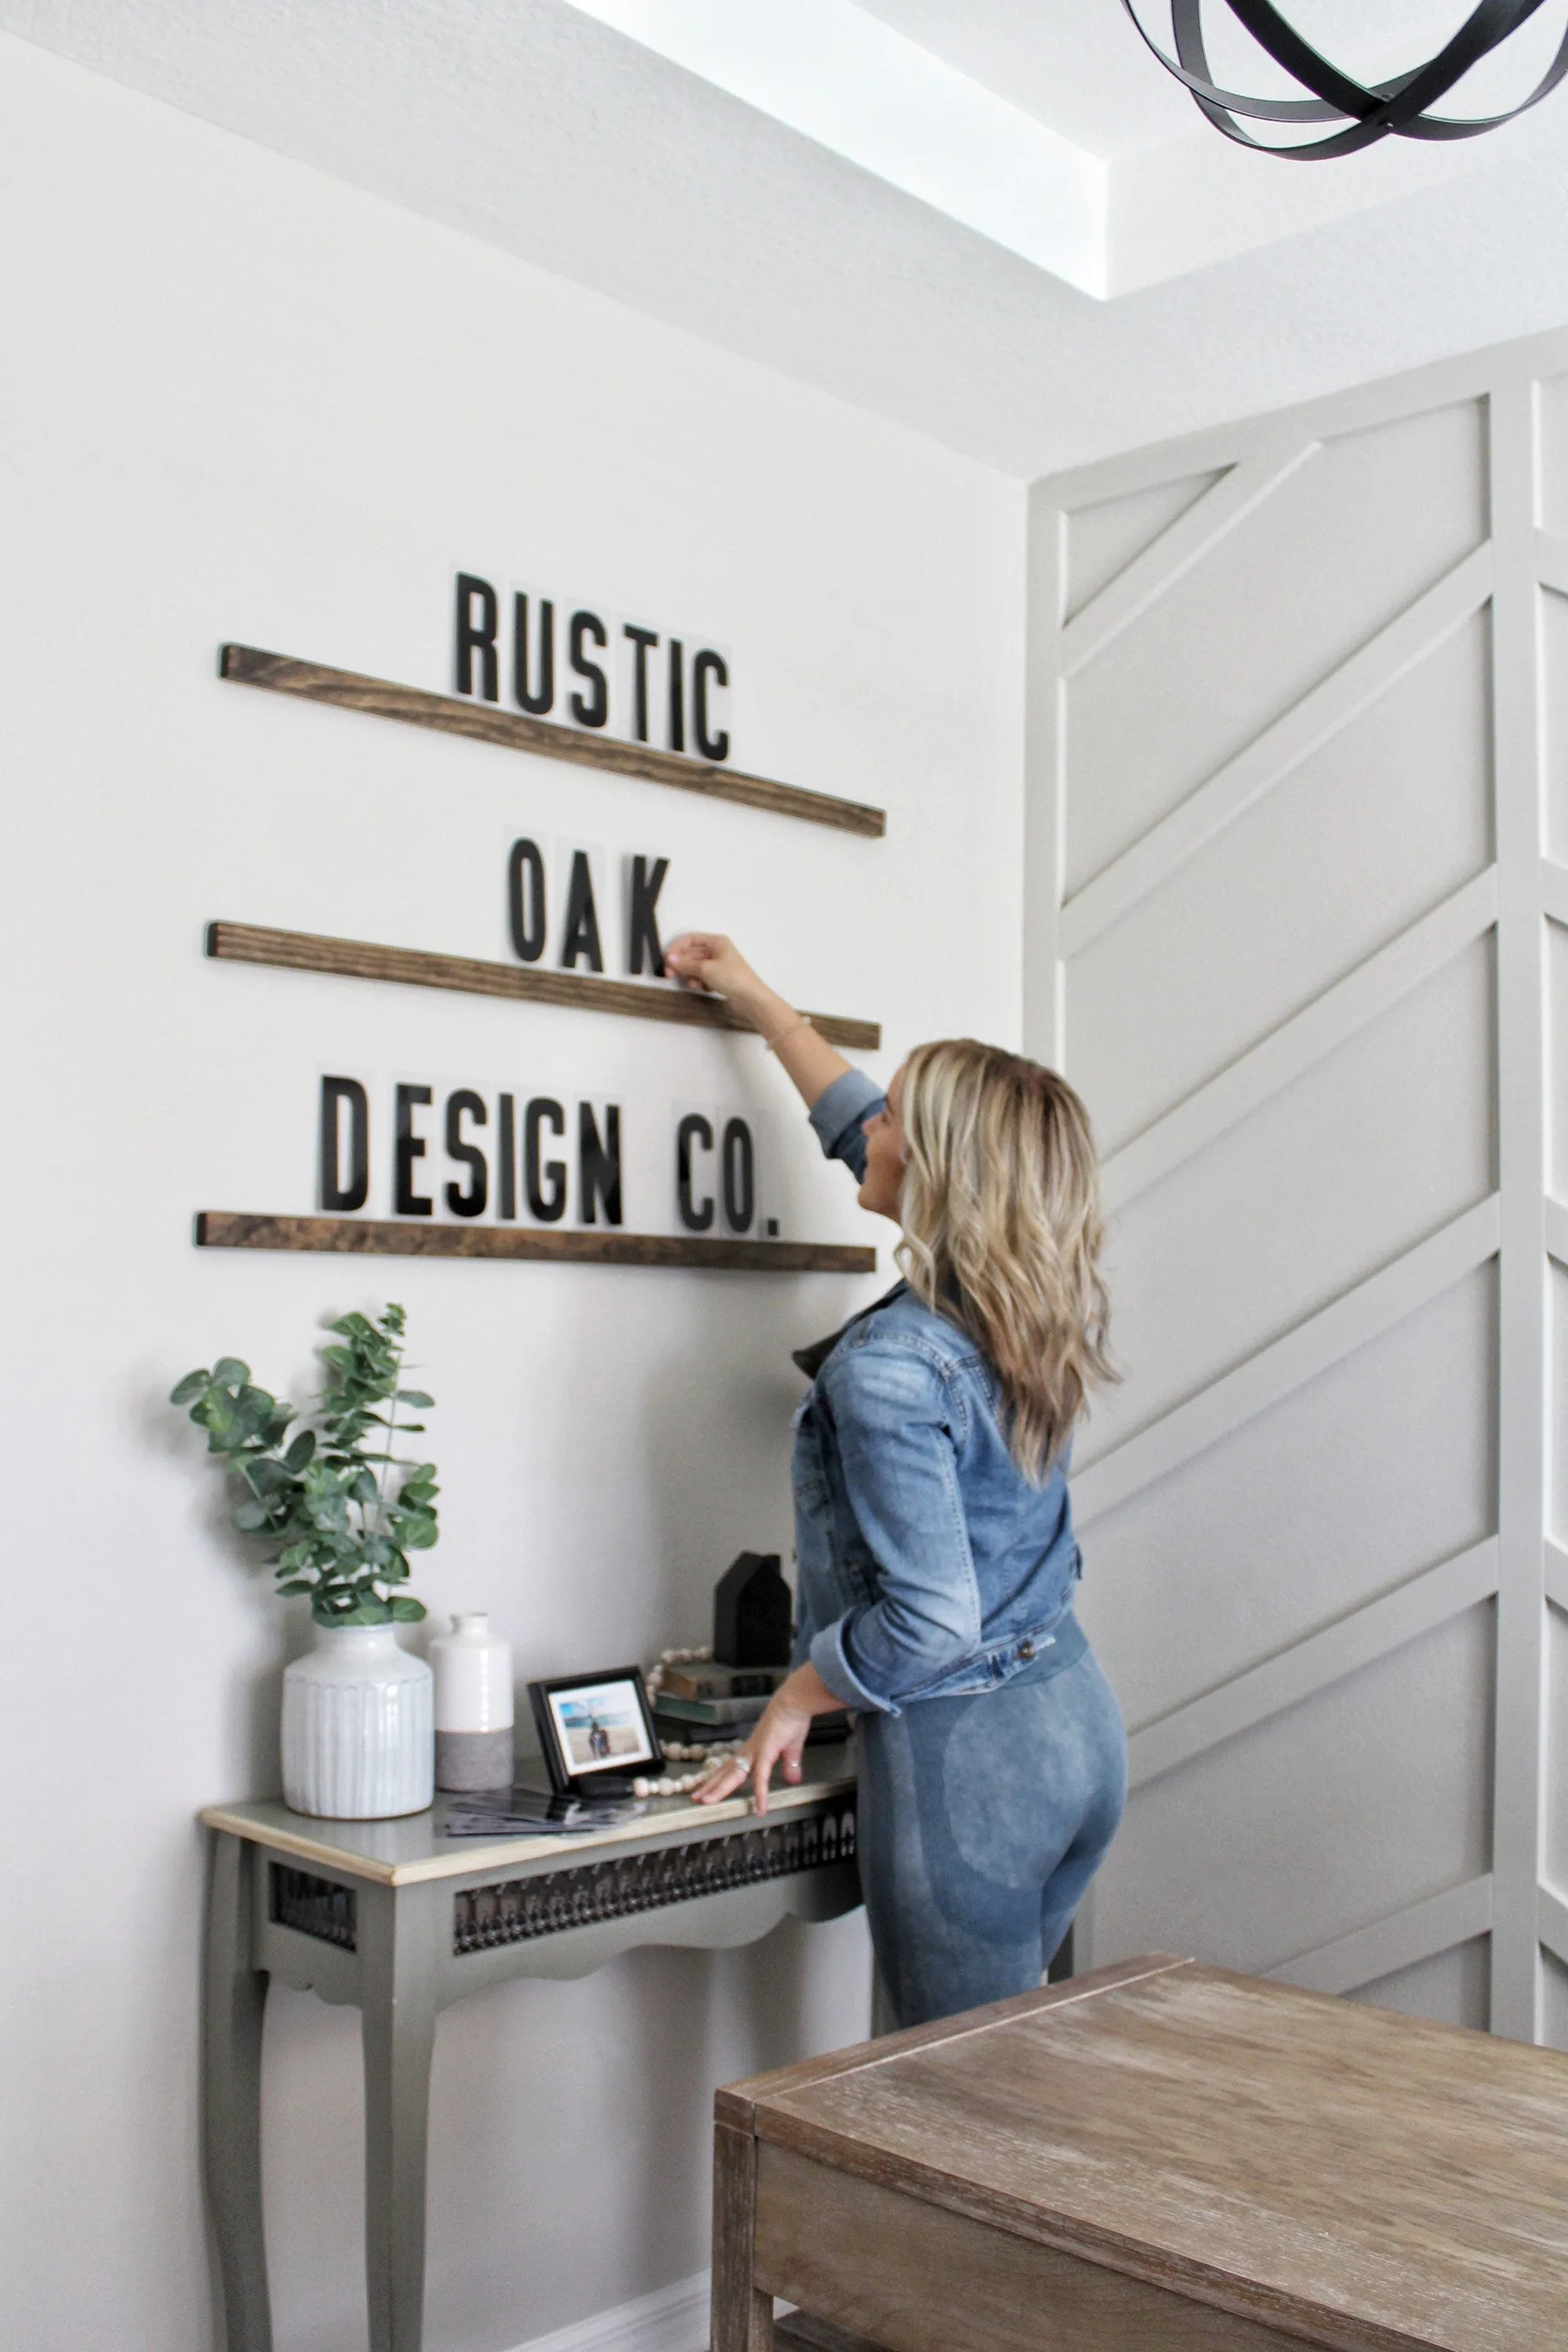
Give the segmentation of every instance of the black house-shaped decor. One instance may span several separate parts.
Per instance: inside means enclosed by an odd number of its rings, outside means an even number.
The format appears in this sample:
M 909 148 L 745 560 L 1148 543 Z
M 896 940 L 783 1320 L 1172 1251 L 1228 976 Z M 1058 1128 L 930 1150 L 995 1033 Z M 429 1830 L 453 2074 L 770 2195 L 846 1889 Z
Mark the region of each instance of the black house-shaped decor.
M 713 1648 L 715 1662 L 742 1668 L 788 1664 L 792 1633 L 792 1596 L 781 1571 L 779 1554 L 761 1555 L 747 1551 L 739 1555 L 716 1586 Z

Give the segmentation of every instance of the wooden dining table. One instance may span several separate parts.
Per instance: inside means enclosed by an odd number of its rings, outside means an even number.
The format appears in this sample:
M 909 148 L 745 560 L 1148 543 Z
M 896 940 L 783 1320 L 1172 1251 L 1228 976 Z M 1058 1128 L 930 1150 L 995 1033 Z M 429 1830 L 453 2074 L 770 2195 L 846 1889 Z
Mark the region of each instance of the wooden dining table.
M 1306 2344 L 1351 2352 L 1554 2352 L 1568 2346 L 1568 2056 L 1157 1954 L 721 2089 L 716 2098 L 712 2352 L 770 2352 L 775 2296 L 825 2325 L 795 2324 L 800 2343 L 842 2343 L 847 2334 L 895 2352 L 1267 2352 Z

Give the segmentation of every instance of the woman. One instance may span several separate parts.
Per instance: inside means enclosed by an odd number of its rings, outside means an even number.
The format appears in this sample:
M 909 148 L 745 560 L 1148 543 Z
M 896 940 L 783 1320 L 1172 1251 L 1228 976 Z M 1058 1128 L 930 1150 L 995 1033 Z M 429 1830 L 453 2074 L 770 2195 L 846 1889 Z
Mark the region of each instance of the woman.
M 800 1090 L 824 1149 L 857 1173 L 861 1205 L 900 1223 L 905 1282 L 798 1360 L 814 1381 L 796 1416 L 795 1478 L 800 1626 L 794 1667 L 744 1747 L 696 1791 L 703 1803 L 731 1796 L 751 1776 L 760 1815 L 775 1762 L 795 1782 L 812 1717 L 847 1706 L 859 1718 L 859 1867 L 879 1970 L 900 2025 L 944 2016 L 1037 1986 L 1118 1825 L 1125 1800 L 1125 1738 L 1116 1702 L 1071 1612 L 1079 1563 L 1064 1477 L 1070 1433 L 1093 1382 L 1108 1378 L 1096 1161 L 1082 1104 L 1060 1077 L 1020 1057 L 963 1039 L 916 1048 L 882 1095 L 757 977 L 727 938 L 693 932 L 666 950 L 666 968 L 688 985 L 721 994 L 760 1032 Z

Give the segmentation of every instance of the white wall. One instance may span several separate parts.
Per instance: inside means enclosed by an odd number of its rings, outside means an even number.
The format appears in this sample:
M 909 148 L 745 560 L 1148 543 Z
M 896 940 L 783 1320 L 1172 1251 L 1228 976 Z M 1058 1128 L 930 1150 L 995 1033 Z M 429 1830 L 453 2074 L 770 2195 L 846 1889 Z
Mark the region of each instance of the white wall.
M 1086 1615 L 1131 1720 L 1133 1796 L 1083 1939 L 1098 1960 L 1158 1946 L 1521 2037 L 1568 2041 L 1568 1856 L 1558 1799 L 1568 1654 L 1562 1423 L 1568 1230 L 1561 1116 L 1568 906 L 1559 736 L 1568 702 L 1568 337 L 1497 351 L 1037 485 L 1033 511 L 1031 792 L 1026 1032 L 1084 1088 L 1106 1145 L 1116 1340 L 1129 1376 L 1079 1446 L 1076 1495 L 1088 1565 Z
M 675 1099 L 740 1097 L 788 1113 L 782 1078 L 753 1043 L 204 961 L 202 926 L 215 916 L 504 957 L 503 857 L 521 831 L 670 855 L 669 914 L 730 925 L 784 988 L 824 1008 L 882 1018 L 890 1056 L 926 1034 L 1016 1034 L 1021 817 L 1023 509 L 1016 486 L 918 439 L 16 43 L 0 44 L 0 410 L 5 953 L 9 1634 L 0 1718 L 13 1813 L 5 1911 L 6 2342 L 177 2352 L 212 2340 L 194 2128 L 201 1802 L 273 1788 L 279 1673 L 307 1634 L 225 1523 L 217 1481 L 163 1395 L 186 1367 L 232 1349 L 298 1398 L 324 1315 L 400 1297 L 429 1387 L 446 1532 L 418 1586 L 435 1610 L 489 1604 L 533 1674 L 702 1637 L 712 1579 L 742 1543 L 788 1548 L 788 1352 L 871 1292 L 847 1282 L 197 1253 L 194 1210 L 310 1208 L 317 1076 L 336 1067 L 617 1095 L 651 1154 Z M 503 1988 L 443 2019 L 436 2070 L 429 2315 L 432 2352 L 492 2352 L 693 2273 L 706 2258 L 706 2114 L 714 2082 L 858 2032 L 867 1991 L 863 1929 L 858 1921 L 729 1959 L 649 1953 L 578 1985 Z M 215 649 L 229 637 L 438 688 L 448 685 L 448 584 L 458 563 L 711 635 L 732 648 L 737 762 L 889 809 L 884 845 L 222 685 Z M 360 2340 L 357 2042 L 353 2016 L 282 1994 L 268 2033 L 268 2158 L 279 2352 L 323 2352 Z M 862 1237 L 849 1190 L 793 1129 L 790 1213 L 811 1237 Z

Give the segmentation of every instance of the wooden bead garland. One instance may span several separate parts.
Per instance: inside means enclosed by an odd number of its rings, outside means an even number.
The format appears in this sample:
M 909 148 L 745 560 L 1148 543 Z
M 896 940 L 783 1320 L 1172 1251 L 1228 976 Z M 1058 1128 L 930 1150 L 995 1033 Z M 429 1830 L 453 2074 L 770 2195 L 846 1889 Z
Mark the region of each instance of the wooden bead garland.
M 715 1764 L 734 1754 L 742 1743 L 738 1739 L 722 1742 L 688 1744 L 676 1741 L 662 1741 L 666 1759 L 680 1761 L 698 1761 L 702 1769 L 679 1776 L 638 1777 L 632 1781 L 635 1798 L 667 1797 L 689 1793 L 710 1777 Z M 712 1657 L 712 1646 L 665 1649 L 645 1679 L 650 1700 L 656 1698 L 665 1681 L 665 1670 L 670 1665 L 710 1662 Z

